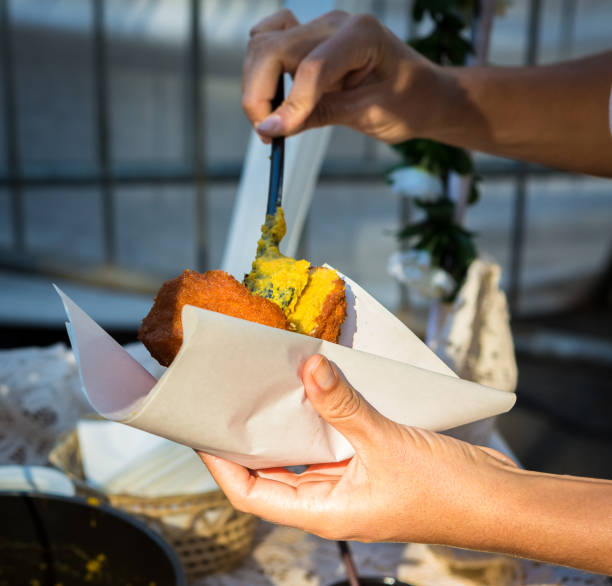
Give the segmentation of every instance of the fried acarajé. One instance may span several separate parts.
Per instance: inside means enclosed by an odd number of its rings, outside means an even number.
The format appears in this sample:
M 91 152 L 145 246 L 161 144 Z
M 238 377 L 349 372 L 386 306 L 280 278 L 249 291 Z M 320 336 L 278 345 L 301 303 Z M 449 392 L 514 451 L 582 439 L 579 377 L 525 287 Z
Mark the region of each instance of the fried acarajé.
M 345 283 L 334 270 L 324 267 L 311 267 L 309 261 L 293 259 L 280 254 L 279 244 L 286 231 L 286 227 L 282 208 L 278 208 L 275 215 L 268 215 L 262 229 L 262 236 L 258 243 L 257 254 L 250 273 L 246 275 L 244 285 L 223 271 L 209 271 L 203 274 L 186 270 L 178 277 L 163 284 L 148 315 L 143 320 L 138 337 L 156 360 L 166 367 L 172 362 L 182 343 L 183 336 L 181 318 L 182 307 L 188 304 L 277 328 L 286 329 L 332 342 L 338 342 L 341 326 L 346 316 Z
M 229 274 L 219 270 L 202 273 L 185 270 L 181 275 L 163 284 L 156 296 L 152 308 L 143 320 L 137 337 L 147 348 L 151 354 L 160 364 L 167 366 L 171 363 L 181 346 L 183 337 L 181 317 L 182 307 L 187 304 L 281 329 L 288 329 L 289 325 L 283 311 L 275 304 L 268 300 L 250 293 L 246 287 Z

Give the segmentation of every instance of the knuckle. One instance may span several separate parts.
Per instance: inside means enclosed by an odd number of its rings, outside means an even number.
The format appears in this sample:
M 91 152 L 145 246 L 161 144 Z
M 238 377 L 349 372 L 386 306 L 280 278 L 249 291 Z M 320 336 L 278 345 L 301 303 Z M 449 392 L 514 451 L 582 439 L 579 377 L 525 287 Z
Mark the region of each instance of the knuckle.
M 286 8 L 283 8 L 271 16 L 260 21 L 249 30 L 249 36 L 252 38 L 268 30 L 282 30 L 297 25 L 298 21 L 292 11 Z
M 267 30 L 266 26 L 269 22 L 269 18 L 267 18 L 262 20 L 249 29 L 249 37 L 252 39 Z M 272 18 L 274 17 L 269 17 Z
M 381 26 L 380 22 L 377 18 L 370 14 L 365 13 L 355 15 L 350 19 L 353 25 L 359 28 L 367 31 L 371 31 L 380 30 Z
M 278 13 L 279 18 L 284 24 L 288 24 L 292 25 L 298 22 L 294 14 L 291 10 L 287 8 L 282 8 Z
M 350 16 L 348 12 L 339 9 L 335 9 L 328 12 L 324 15 L 325 20 L 326 20 L 332 24 L 338 24 L 345 20 Z
M 262 39 L 261 48 L 262 52 L 268 55 L 279 55 L 283 53 L 285 48 L 284 40 L 280 33 L 268 34 Z
M 241 512 L 248 513 L 252 511 L 253 507 L 252 496 L 252 492 L 254 488 L 254 478 L 251 477 L 248 482 L 243 491 L 226 491 L 225 493 L 232 506 L 237 510 Z
M 278 50 L 281 45 L 281 40 L 278 32 L 274 31 L 275 32 L 262 32 L 253 37 L 248 41 L 247 50 L 247 54 L 254 54 L 258 56 L 264 54 L 273 53 Z
M 292 97 L 287 99 L 283 102 L 281 107 L 288 113 L 291 118 L 296 117 L 303 117 L 304 113 L 309 110 L 309 106 L 307 102 L 300 98 Z
M 313 114 L 314 122 L 318 125 L 327 125 L 335 122 L 336 118 L 336 110 L 323 98 L 317 105 Z
M 360 409 L 362 400 L 358 393 L 351 388 L 346 388 L 345 383 L 340 382 L 332 392 L 330 402 L 328 406 L 328 413 L 330 417 L 335 420 L 344 420 L 352 418 Z
M 381 110 L 377 107 L 372 105 L 365 108 L 361 114 L 359 122 L 359 127 L 364 129 L 364 131 L 372 131 L 380 126 L 382 118 L 381 115 Z
M 323 69 L 323 64 L 321 60 L 306 57 L 300 64 L 298 68 L 298 74 L 308 79 L 314 79 L 318 78 L 321 74 Z
M 250 97 L 246 94 L 242 96 L 241 104 L 242 108 L 248 116 L 248 114 L 252 113 L 253 109 L 253 103 Z

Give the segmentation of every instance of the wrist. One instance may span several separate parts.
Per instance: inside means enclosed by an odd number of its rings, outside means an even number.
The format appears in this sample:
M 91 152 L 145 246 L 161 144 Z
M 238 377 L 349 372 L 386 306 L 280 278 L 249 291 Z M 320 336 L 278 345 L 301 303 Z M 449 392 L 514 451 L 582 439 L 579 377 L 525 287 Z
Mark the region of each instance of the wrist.
M 514 554 L 518 552 L 512 550 L 512 541 L 509 537 L 515 529 L 514 525 L 520 517 L 525 503 L 525 487 L 521 482 L 521 476 L 524 471 L 506 466 L 500 463 L 493 463 L 482 473 L 478 473 L 479 481 L 469 480 L 474 489 L 469 496 L 468 505 L 463 509 L 464 517 L 463 522 L 466 529 L 462 539 L 466 547 L 479 550 L 510 553 Z
M 385 137 L 380 137 L 388 142 L 396 143 L 415 138 L 423 138 L 461 146 L 479 126 L 479 118 L 471 101 L 469 85 L 470 77 L 465 73 L 467 68 L 442 67 L 411 51 L 402 58 L 398 69 L 398 73 L 390 93 L 392 102 L 387 105 L 389 111 L 396 113 L 397 130 L 393 132 L 392 141 Z
M 448 116 L 449 109 L 454 99 L 453 92 L 449 92 L 453 87 L 444 68 L 437 65 L 410 51 L 402 60 L 399 69 L 397 78 L 394 84 L 395 89 L 390 92 L 391 98 L 395 103 L 389 104 L 389 110 L 396 113 L 398 132 L 389 142 L 397 143 L 416 138 L 434 139 L 437 132 L 444 119 Z
M 479 132 L 482 125 L 481 117 L 474 106 L 468 68 L 462 67 L 446 67 L 433 65 L 433 74 L 431 88 L 427 96 L 426 110 L 421 118 L 421 125 L 416 136 L 433 140 L 465 148 L 469 146 L 472 137 Z
M 485 464 L 481 461 L 464 467 L 456 476 L 452 484 L 452 493 L 448 496 L 449 502 L 446 507 L 449 512 L 450 523 L 443 528 L 447 531 L 440 534 L 438 543 L 445 545 L 485 551 L 507 552 L 504 538 L 508 525 L 515 517 L 515 484 L 514 467 L 491 459 Z

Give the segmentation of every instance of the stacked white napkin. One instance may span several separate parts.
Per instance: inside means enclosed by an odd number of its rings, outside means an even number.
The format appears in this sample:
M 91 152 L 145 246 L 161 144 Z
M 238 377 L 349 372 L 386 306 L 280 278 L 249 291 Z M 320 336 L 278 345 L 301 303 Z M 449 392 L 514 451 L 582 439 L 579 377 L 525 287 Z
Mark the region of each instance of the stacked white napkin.
M 149 433 L 114 422 L 81 420 L 77 426 L 77 430 L 82 457 L 85 477 L 89 484 L 108 494 L 127 494 L 144 497 L 154 497 L 207 492 L 218 488 L 210 474 L 192 449 Z

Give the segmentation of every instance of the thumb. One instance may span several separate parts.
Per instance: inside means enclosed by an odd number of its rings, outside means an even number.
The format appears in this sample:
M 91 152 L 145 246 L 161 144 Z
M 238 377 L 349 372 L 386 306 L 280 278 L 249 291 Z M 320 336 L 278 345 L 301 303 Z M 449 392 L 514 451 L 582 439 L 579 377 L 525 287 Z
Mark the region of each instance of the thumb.
M 298 66 L 289 93 L 278 108 L 258 125 L 257 130 L 260 134 L 272 137 L 279 136 L 290 136 L 300 131 L 303 124 L 313 111 L 329 83 L 323 74 L 324 68 L 324 59 L 318 60 L 307 57 Z
M 305 95 L 296 95 L 295 81 L 291 92 L 278 108 L 262 121 L 256 128 L 258 133 L 268 137 L 289 136 L 293 135 L 301 131 L 306 120 L 311 114 L 315 108 L 318 97 L 314 95 L 309 96 Z
M 319 415 L 345 437 L 358 452 L 374 441 L 382 428 L 381 423 L 387 420 L 380 414 L 353 388 L 349 384 L 336 367 L 331 364 L 326 358 L 320 355 L 314 355 L 308 359 L 303 368 L 302 377 L 307 397 Z

